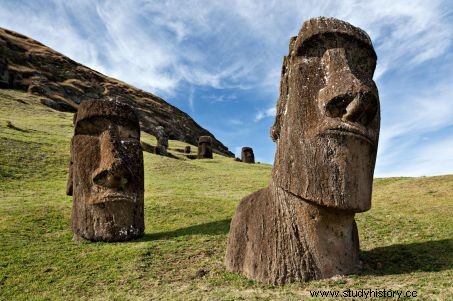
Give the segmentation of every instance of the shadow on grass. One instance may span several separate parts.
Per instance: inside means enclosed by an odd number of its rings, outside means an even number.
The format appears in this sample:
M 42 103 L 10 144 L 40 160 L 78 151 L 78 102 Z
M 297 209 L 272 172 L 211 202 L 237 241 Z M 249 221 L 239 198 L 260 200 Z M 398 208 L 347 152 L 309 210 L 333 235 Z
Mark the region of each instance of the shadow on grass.
M 361 258 L 364 264 L 363 269 L 359 275 L 383 275 L 400 274 L 414 272 L 436 272 L 453 268 L 453 239 L 444 239 L 446 240 L 429 241 L 417 243 L 403 244 L 397 244 L 361 252 Z
M 163 240 L 172 238 L 177 237 L 191 235 L 222 235 L 228 233 L 231 219 L 226 219 L 222 220 L 191 226 L 170 231 L 155 233 L 145 233 L 143 237 L 139 240 L 149 241 L 150 240 Z

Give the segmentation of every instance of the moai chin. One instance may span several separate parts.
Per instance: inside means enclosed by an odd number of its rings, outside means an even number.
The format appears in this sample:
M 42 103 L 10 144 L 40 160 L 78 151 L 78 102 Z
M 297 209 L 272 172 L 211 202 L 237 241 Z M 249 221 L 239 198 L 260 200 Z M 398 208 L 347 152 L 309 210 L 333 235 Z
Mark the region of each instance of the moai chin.
M 197 158 L 200 159 L 211 159 L 213 158 L 212 147 L 212 138 L 209 136 L 200 136 L 198 142 L 198 151 Z
M 124 241 L 133 239 L 142 235 L 144 231 L 144 175 L 143 156 L 140 141 L 140 131 L 139 120 L 132 107 L 126 104 L 116 101 L 87 101 L 80 104 L 74 118 L 75 131 L 71 143 L 71 160 L 67 190 L 67 194 L 73 196 L 72 220 L 72 228 L 75 239 L 83 239 L 93 241 Z
M 248 277 L 265 283 L 280 284 L 296 281 L 306 281 L 353 273 L 359 269 L 359 244 L 358 233 L 354 217 L 355 213 L 369 210 L 371 203 L 372 182 L 377 149 L 380 122 L 379 101 L 377 88 L 372 78 L 376 64 L 376 55 L 369 37 L 364 31 L 345 22 L 336 19 L 320 17 L 305 22 L 297 37 L 290 39 L 289 52 L 283 62 L 281 83 L 275 123 L 271 129 L 271 137 L 277 143 L 277 147 L 270 186 L 244 198 L 240 203 L 231 224 L 225 262 L 228 270 L 241 273 Z
M 243 147 L 241 153 L 241 161 L 245 163 L 255 163 L 254 155 L 253 150 L 251 147 Z

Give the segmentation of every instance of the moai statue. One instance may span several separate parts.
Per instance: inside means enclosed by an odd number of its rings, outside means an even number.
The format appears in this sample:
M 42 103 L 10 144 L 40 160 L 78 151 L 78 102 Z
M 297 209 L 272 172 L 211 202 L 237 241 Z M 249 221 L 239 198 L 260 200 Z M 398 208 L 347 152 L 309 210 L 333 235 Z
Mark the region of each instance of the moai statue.
M 255 163 L 254 155 L 253 150 L 251 147 L 243 147 L 241 153 L 241 161 L 245 163 Z
M 191 152 L 191 146 L 186 146 L 184 150 L 184 151 L 186 154 L 190 154 Z
M 200 136 L 198 142 L 198 153 L 197 158 L 200 159 L 211 159 L 213 158 L 212 147 L 212 138 L 209 136 Z
M 9 77 L 8 64 L 6 58 L 0 58 L 0 88 L 9 88 Z
M 167 155 L 168 141 L 168 136 L 165 132 L 164 128 L 161 126 L 157 126 L 156 129 L 157 147 L 156 145 L 155 152 L 156 154 L 165 156 Z
M 277 147 L 270 185 L 244 198 L 240 203 L 231 224 L 225 262 L 228 270 L 241 273 L 247 277 L 265 283 L 278 284 L 324 278 L 357 272 L 359 265 L 359 245 L 358 232 L 354 217 L 355 213 L 370 210 L 373 177 L 380 124 L 379 101 L 377 87 L 372 79 L 377 59 L 370 38 L 364 31 L 345 22 L 336 19 L 320 17 L 305 22 L 297 37 L 290 39 L 288 56 L 284 58 L 276 119 L 271 131 L 271 137 L 277 142 Z
M 75 239 L 83 239 L 93 241 L 124 241 L 133 239 L 142 235 L 144 231 L 144 171 L 142 150 L 140 144 L 140 130 L 138 117 L 131 106 L 115 101 L 85 101 L 80 104 L 74 118 L 75 131 L 71 143 L 71 158 L 67 190 L 67 194 L 73 196 L 72 219 L 72 228 Z

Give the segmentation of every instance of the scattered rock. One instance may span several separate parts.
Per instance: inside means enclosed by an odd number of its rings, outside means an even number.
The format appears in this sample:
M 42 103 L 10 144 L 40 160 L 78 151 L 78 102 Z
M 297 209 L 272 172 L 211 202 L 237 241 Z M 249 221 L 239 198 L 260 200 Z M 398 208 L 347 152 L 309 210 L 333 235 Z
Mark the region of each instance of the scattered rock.
M 197 271 L 195 275 L 196 278 L 202 278 L 208 274 L 209 272 L 209 270 L 202 268 L 198 270 Z
M 6 125 L 8 128 L 22 132 L 27 132 L 27 130 L 24 130 L 15 126 L 16 125 L 13 125 L 11 121 L 7 121 Z

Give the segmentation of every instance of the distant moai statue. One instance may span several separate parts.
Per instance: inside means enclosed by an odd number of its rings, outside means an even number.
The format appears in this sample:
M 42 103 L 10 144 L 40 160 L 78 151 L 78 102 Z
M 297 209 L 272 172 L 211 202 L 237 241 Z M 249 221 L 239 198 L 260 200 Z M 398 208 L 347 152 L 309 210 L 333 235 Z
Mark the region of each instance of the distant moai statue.
M 197 158 L 200 159 L 211 159 L 213 158 L 212 147 L 212 138 L 209 136 L 200 136 L 198 142 L 198 153 Z
M 157 126 L 156 129 L 156 133 L 157 145 L 155 149 L 155 152 L 156 154 L 165 156 L 169 153 L 167 153 L 168 145 L 168 136 L 162 126 Z
M 251 147 L 243 147 L 241 153 L 241 161 L 245 163 L 255 163 L 255 160 L 253 150 Z
M 67 190 L 67 194 L 73 196 L 72 219 L 72 228 L 75 239 L 83 239 L 93 241 L 124 241 L 133 239 L 142 235 L 144 231 L 144 171 L 142 150 L 140 144 L 140 132 L 139 119 L 131 106 L 117 101 L 85 101 L 80 104 L 77 112 L 74 116 L 74 136 L 71 142 L 71 157 Z
M 187 154 L 190 154 L 191 152 L 191 146 L 185 146 L 184 152 Z
M 0 58 L 0 88 L 9 88 L 9 77 L 10 79 L 8 68 L 8 63 L 6 59 L 7 58 Z
M 284 57 L 280 90 L 275 123 L 271 130 L 271 137 L 278 142 L 270 185 L 246 197 L 241 201 L 231 222 L 225 262 L 228 270 L 241 273 L 247 277 L 262 282 L 276 284 L 325 278 L 357 272 L 359 265 L 359 237 L 354 214 L 370 210 L 373 177 L 378 141 L 380 122 L 378 90 L 372 78 L 377 58 L 369 36 L 362 30 L 338 19 L 319 17 L 305 22 L 297 37 L 290 39 L 288 56 Z

